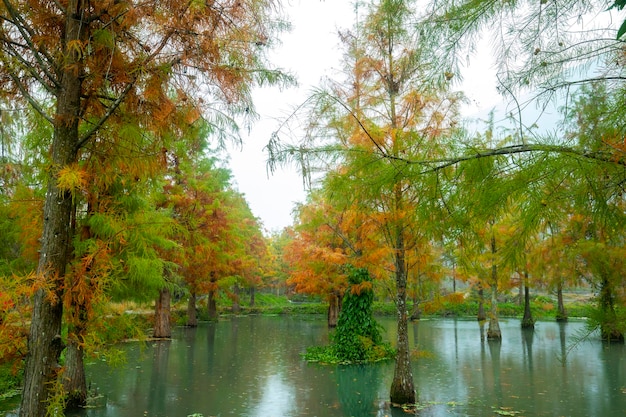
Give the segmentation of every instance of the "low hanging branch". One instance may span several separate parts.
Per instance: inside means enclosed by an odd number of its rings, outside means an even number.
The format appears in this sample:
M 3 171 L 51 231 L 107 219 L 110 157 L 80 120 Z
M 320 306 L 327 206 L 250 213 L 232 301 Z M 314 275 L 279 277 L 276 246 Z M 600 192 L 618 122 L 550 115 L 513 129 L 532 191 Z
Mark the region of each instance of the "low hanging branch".
M 531 143 L 526 143 L 495 148 L 470 151 L 463 155 L 433 159 L 415 160 L 389 154 L 374 139 L 358 116 L 350 109 L 348 105 L 336 97 L 321 90 L 309 98 L 294 111 L 272 136 L 266 148 L 269 153 L 268 164 L 269 171 L 274 172 L 277 164 L 292 161 L 299 162 L 304 173 L 308 169 L 304 165 L 307 156 L 316 156 L 325 155 L 335 158 L 338 154 L 352 152 L 362 152 L 362 150 L 351 149 L 335 145 L 326 145 L 314 147 L 309 147 L 301 145 L 290 145 L 279 142 L 278 132 L 281 128 L 313 99 L 328 98 L 344 108 L 356 121 L 361 129 L 378 150 L 380 159 L 386 159 L 409 165 L 420 165 L 428 167 L 418 174 L 424 174 L 436 172 L 462 162 L 484 158 L 536 152 L 565 154 L 615 165 L 626 166 L 626 160 L 623 149 L 613 147 L 612 152 L 606 151 L 594 151 L 562 145 Z

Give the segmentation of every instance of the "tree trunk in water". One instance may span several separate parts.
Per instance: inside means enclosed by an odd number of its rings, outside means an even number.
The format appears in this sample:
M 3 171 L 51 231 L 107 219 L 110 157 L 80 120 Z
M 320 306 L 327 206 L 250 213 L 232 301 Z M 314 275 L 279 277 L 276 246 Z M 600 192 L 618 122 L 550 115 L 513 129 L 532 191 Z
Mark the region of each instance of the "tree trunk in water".
M 207 308 L 209 321 L 210 320 L 215 321 L 217 321 L 218 317 L 218 314 L 216 304 L 215 295 L 214 291 L 210 290 L 208 294 Z
M 234 295 L 231 309 L 232 313 L 236 313 L 235 314 L 239 313 L 241 309 L 239 301 L 240 299 L 240 288 L 238 284 L 239 283 L 235 283 L 233 289 L 233 295 Z
M 563 295 L 563 284 L 560 278 L 557 285 L 557 301 L 558 305 L 556 319 L 557 321 L 562 322 L 567 321 L 568 317 L 567 311 L 564 306 Z
M 333 328 L 337 326 L 338 319 L 340 310 L 339 305 L 339 298 L 336 292 L 332 291 L 329 297 L 329 304 L 327 320 L 327 324 L 329 328 Z
M 624 334 L 620 329 L 620 328 L 614 306 L 615 302 L 612 287 L 610 282 L 607 278 L 603 278 L 600 290 L 599 298 L 600 316 L 600 324 L 601 336 L 603 340 L 611 342 L 624 342 Z
M 527 329 L 534 329 L 534 320 L 532 316 L 532 312 L 530 306 L 529 288 L 525 283 L 524 288 L 524 313 L 521 325 L 522 328 Z M 527 273 L 526 276 L 527 278 Z
M 46 288 L 41 288 L 35 293 L 24 370 L 24 384 L 19 413 L 20 417 L 44 417 L 47 413 L 48 400 L 53 392 L 60 367 L 59 360 L 63 347 L 61 339 L 63 286 L 63 279 L 71 250 L 72 241 L 71 230 L 71 217 L 73 210 L 72 196 L 69 191 L 58 189 L 57 176 L 59 171 L 77 162 L 78 127 L 80 114 L 82 85 L 82 66 L 80 54 L 69 51 L 70 42 L 81 41 L 86 24 L 75 17 L 82 16 L 81 3 L 74 0 L 70 0 L 65 7 L 66 11 L 66 21 L 61 39 L 66 50 L 63 54 L 63 65 L 59 65 L 60 77 L 60 84 L 57 88 L 56 101 L 55 122 L 49 163 L 46 195 L 45 199 L 43 229 L 37 274 L 45 279 Z
M 497 286 L 493 284 L 492 288 L 491 303 L 491 308 L 489 320 L 489 326 L 487 330 L 487 340 L 493 340 L 500 341 L 502 337 L 498 319 L 497 291 Z
M 417 297 L 415 297 L 414 296 L 412 313 L 409 320 L 414 321 L 420 320 L 421 316 L 421 311 Z
M 155 321 L 153 335 L 154 338 L 171 338 L 171 324 L 170 317 L 171 319 L 170 311 L 171 295 L 169 289 L 165 288 L 160 291 L 155 307 Z
M 84 352 L 76 335 L 73 335 L 68 338 L 68 343 L 65 352 L 65 365 L 63 373 L 63 382 L 64 390 L 67 396 L 66 403 L 66 409 L 71 410 L 80 408 L 86 406 L 87 392 L 87 388 L 84 364 Z
M 395 262 L 396 272 L 396 303 L 398 320 L 397 329 L 397 351 L 393 379 L 390 392 L 390 400 L 392 404 L 403 405 L 412 404 L 416 404 L 416 394 L 410 361 L 409 343 L 408 336 L 408 318 L 406 301 L 407 297 L 406 292 L 407 278 L 405 261 L 404 256 L 404 242 L 402 232 L 398 232 L 397 235 Z
M 478 307 L 477 320 L 480 321 L 485 321 L 487 317 L 485 312 L 484 305 L 484 290 L 482 284 L 483 283 L 479 283 L 478 295 L 479 299 L 478 303 L 479 303 Z
M 498 319 L 498 303 L 497 299 L 498 291 L 497 265 L 495 261 L 495 255 L 497 251 L 495 237 L 492 231 L 491 242 L 491 250 L 493 258 L 492 261 L 491 294 L 491 308 L 489 320 L 489 326 L 487 332 L 487 339 L 500 341 L 502 337 Z
M 191 291 L 188 301 L 187 314 L 187 327 L 197 327 L 198 323 L 196 301 L 197 299 L 195 291 Z

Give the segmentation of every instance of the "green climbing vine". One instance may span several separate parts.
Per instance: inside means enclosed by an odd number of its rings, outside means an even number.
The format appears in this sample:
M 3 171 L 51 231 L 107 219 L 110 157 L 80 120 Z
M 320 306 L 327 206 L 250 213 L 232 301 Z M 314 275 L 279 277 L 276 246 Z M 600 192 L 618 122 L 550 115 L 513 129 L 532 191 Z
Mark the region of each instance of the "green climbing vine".
M 388 343 L 384 343 L 381 332 L 381 327 L 373 317 L 373 301 L 374 297 L 371 279 L 367 269 L 348 266 L 348 278 L 350 286 L 346 292 L 337 325 L 329 346 L 313 347 L 306 350 L 305 359 L 312 362 L 333 363 L 358 363 L 375 362 L 390 359 L 395 356 L 395 351 Z

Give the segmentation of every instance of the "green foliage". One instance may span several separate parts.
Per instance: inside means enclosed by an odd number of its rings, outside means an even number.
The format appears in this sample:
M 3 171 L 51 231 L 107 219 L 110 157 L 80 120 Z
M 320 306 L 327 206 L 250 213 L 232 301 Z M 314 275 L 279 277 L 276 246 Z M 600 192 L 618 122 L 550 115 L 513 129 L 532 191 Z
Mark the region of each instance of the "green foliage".
M 19 369 L 15 369 L 11 364 L 5 364 L 0 364 L 0 400 L 16 395 L 17 395 L 22 384 L 23 374 L 23 370 Z

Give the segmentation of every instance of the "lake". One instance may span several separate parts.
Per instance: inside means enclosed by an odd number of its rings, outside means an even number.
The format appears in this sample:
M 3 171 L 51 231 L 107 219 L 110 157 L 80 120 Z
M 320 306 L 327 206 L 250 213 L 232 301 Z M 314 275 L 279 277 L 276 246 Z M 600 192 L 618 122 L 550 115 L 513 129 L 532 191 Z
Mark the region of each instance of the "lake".
M 87 369 L 91 389 L 101 395 L 98 407 L 82 411 L 75 417 L 185 417 L 190 415 L 259 417 L 316 416 L 408 416 L 405 411 L 388 407 L 388 400 L 393 371 L 392 362 L 365 366 L 334 366 L 305 363 L 300 356 L 308 346 L 327 344 L 329 332 L 323 317 L 251 316 L 226 318 L 216 323 L 203 323 L 196 329 L 176 328 L 171 341 L 135 342 L 122 344 L 128 360 L 124 366 L 112 369 L 104 362 L 90 363 Z M 595 337 L 577 344 L 573 343 L 585 332 L 585 322 L 537 322 L 535 332 L 521 331 L 519 319 L 501 320 L 502 343 L 484 341 L 479 323 L 474 320 L 432 319 L 409 324 L 409 337 L 414 351 L 413 370 L 420 403 L 419 416 L 626 416 L 626 366 L 624 345 L 603 343 Z M 379 318 L 387 341 L 395 342 L 395 324 L 392 318 Z

